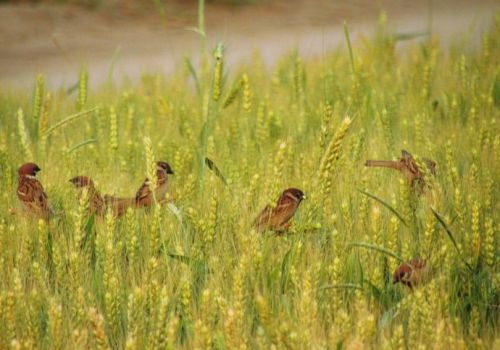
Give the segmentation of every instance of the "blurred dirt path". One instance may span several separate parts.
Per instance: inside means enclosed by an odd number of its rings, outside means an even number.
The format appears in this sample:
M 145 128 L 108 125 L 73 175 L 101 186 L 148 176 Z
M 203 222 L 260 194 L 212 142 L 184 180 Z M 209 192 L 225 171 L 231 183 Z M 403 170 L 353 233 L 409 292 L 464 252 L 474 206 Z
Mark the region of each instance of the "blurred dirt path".
M 44 73 L 49 87 L 69 86 L 75 83 L 82 64 L 89 69 L 92 86 L 107 81 L 110 64 L 114 61 L 113 80 L 121 80 L 127 78 L 136 82 L 144 72 L 170 72 L 187 55 L 196 58 L 199 51 L 199 35 L 185 28 L 197 26 L 196 1 L 170 4 L 166 10 L 167 25 L 156 11 L 131 4 L 111 9 L 92 10 L 71 6 L 35 5 L 0 5 L 0 87 L 15 88 L 30 88 L 37 73 Z M 226 58 L 229 65 L 250 59 L 255 49 L 261 50 L 266 66 L 272 65 L 285 52 L 297 46 L 304 58 L 321 56 L 325 51 L 344 45 L 342 22 L 347 21 L 354 40 L 361 35 L 370 36 L 382 9 L 387 13 L 389 28 L 395 32 L 410 32 L 431 30 L 445 42 L 468 35 L 471 40 L 476 40 L 482 30 L 492 22 L 494 13 L 500 10 L 500 2 L 495 0 L 350 0 L 275 0 L 256 5 L 234 7 L 208 4 L 206 10 L 206 26 L 208 30 L 207 50 L 212 49 L 216 41 L 222 41 L 226 47 Z

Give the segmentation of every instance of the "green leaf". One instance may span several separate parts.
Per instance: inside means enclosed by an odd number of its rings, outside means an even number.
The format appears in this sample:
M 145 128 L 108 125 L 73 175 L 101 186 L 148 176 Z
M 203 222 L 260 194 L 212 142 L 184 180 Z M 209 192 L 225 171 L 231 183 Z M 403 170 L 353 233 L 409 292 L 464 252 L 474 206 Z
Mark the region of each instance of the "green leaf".
M 352 242 L 348 244 L 348 246 L 359 247 L 374 250 L 379 252 L 390 256 L 396 259 L 401 262 L 402 262 L 406 261 L 398 255 L 392 251 L 386 248 L 377 246 L 366 242 Z
M 466 266 L 468 267 L 470 271 L 473 271 L 473 269 L 470 265 L 463 257 L 460 251 L 453 234 L 452 232 L 447 225 L 444 220 L 441 216 L 436 210 L 431 207 L 430 208 L 433 213 L 435 217 L 444 229 L 455 248 L 458 254 Z
M 55 130 L 63 126 L 67 123 L 74 120 L 87 115 L 96 110 L 96 106 L 94 108 L 71 115 L 58 122 L 52 126 L 47 129 L 43 134 L 45 136 L 49 135 L 51 133 Z
M 395 209 L 382 199 L 381 198 L 377 196 L 367 192 L 361 189 L 358 189 L 358 191 L 367 196 L 377 201 L 392 212 L 404 225 L 408 227 L 408 226 L 402 215 L 398 213 Z
M 96 139 L 89 139 L 71 147 L 67 152 L 68 154 L 71 153 L 76 150 L 80 148 L 89 144 L 95 143 L 98 140 Z

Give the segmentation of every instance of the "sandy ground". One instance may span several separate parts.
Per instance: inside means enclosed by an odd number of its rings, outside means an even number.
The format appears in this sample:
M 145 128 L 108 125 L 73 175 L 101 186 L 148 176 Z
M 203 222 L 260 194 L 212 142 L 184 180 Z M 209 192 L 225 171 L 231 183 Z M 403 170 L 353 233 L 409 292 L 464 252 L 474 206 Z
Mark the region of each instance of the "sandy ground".
M 188 55 L 195 58 L 199 51 L 199 35 L 187 28 L 197 26 L 195 1 L 175 3 L 166 8 L 166 24 L 156 10 L 128 6 L 95 10 L 71 6 L 37 5 L 0 5 L 0 86 L 11 88 L 30 88 L 37 73 L 43 73 L 50 87 L 68 86 L 74 83 L 83 64 L 89 70 L 93 86 L 106 81 L 111 62 L 115 61 L 113 80 L 126 78 L 136 81 L 144 72 L 169 72 Z M 387 14 L 389 26 L 393 32 L 431 31 L 445 42 L 468 35 L 473 41 L 492 22 L 494 13 L 500 10 L 500 2 L 495 0 L 350 0 L 273 0 L 263 4 L 234 7 L 208 4 L 206 9 L 207 49 L 212 48 L 217 41 L 222 41 L 226 47 L 226 57 L 229 65 L 249 59 L 256 48 L 261 51 L 266 65 L 270 66 L 285 52 L 296 47 L 305 59 L 320 56 L 326 51 L 345 44 L 342 25 L 346 20 L 355 40 L 362 35 L 369 36 L 372 32 L 382 8 Z

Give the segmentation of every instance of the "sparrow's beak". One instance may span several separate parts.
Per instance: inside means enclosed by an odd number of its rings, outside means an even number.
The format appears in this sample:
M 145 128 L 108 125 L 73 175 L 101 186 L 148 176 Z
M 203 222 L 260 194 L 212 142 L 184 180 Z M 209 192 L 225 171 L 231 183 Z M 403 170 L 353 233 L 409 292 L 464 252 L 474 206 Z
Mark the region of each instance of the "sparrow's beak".
M 306 195 L 303 195 L 302 197 L 302 201 L 303 200 L 307 199 Z

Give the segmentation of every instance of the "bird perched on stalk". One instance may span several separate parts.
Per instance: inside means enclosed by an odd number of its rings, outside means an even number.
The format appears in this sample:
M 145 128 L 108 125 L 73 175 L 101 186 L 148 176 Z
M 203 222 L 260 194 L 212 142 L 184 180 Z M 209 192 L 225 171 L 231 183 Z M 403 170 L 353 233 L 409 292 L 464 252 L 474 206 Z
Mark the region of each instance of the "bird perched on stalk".
M 423 185 L 425 184 L 424 174 L 417 164 L 413 156 L 406 150 L 402 150 L 401 158 L 397 161 L 381 160 L 367 160 L 364 166 L 373 167 L 383 167 L 395 169 L 401 172 L 405 176 L 408 181 L 411 188 L 415 188 L 416 183 Z M 436 164 L 433 160 L 426 158 L 422 158 L 423 162 L 428 169 L 431 174 L 435 176 L 436 174 Z
M 156 170 L 157 180 L 156 186 L 153 191 L 151 188 L 155 184 L 152 184 L 149 178 L 146 178 L 140 188 L 136 194 L 135 199 L 135 203 L 136 207 L 140 208 L 145 207 L 150 207 L 156 202 L 154 201 L 161 203 L 165 200 L 165 196 L 167 192 L 167 178 L 169 174 L 173 175 L 174 173 L 168 162 L 158 161 Z
M 95 214 L 100 217 L 105 217 L 107 210 L 112 210 L 113 216 L 117 218 L 123 216 L 126 212 L 128 208 L 135 206 L 135 198 L 121 198 L 105 194 L 104 199 L 97 190 L 92 179 L 86 176 L 76 176 L 69 180 L 76 188 L 82 190 L 87 189 L 89 197 L 89 207 L 91 214 Z
M 18 178 L 17 195 L 24 212 L 31 216 L 43 219 L 43 220 L 47 221 L 54 216 L 54 212 L 49 203 L 48 198 L 41 183 L 36 178 L 36 174 L 41 170 L 39 166 L 30 162 L 22 165 L 18 170 Z
M 277 202 L 275 207 L 268 205 L 263 209 L 255 220 L 253 226 L 260 232 L 268 230 L 274 231 L 278 234 L 281 234 L 289 228 L 290 224 L 289 222 L 295 213 L 302 200 L 306 198 L 303 192 L 296 188 L 289 188 L 284 190 Z
M 397 268 L 393 274 L 393 283 L 401 283 L 407 286 L 412 289 L 418 286 L 427 281 L 430 276 L 428 267 L 425 260 L 419 259 L 417 258 L 401 264 Z

